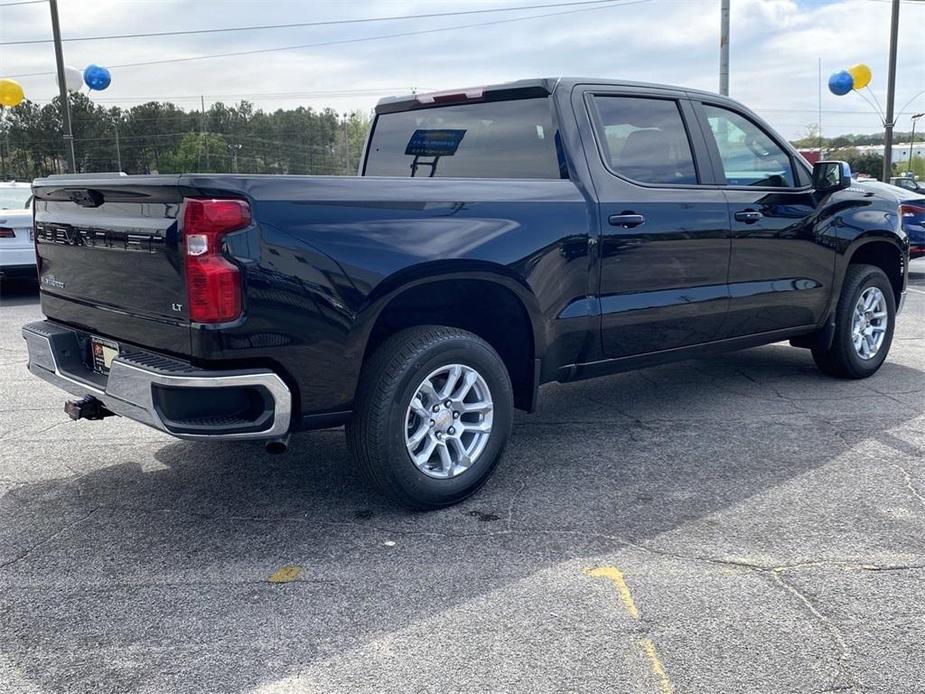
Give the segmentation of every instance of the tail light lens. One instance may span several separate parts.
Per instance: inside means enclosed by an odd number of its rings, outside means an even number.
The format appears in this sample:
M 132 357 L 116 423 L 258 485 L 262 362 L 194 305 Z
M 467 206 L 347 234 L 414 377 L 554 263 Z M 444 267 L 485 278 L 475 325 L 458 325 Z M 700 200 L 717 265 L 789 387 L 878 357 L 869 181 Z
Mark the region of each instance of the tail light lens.
M 923 206 L 906 203 L 900 205 L 900 215 L 904 224 L 909 223 L 921 225 L 925 226 L 925 206 Z
M 15 238 L 15 234 L 13 229 L 5 227 L 0 227 L 0 238 Z
M 183 217 L 183 242 L 185 250 L 185 270 L 189 316 L 192 322 L 211 323 L 227 322 L 239 318 L 242 312 L 241 281 L 239 268 L 222 256 L 222 237 L 226 234 L 249 225 L 252 219 L 250 209 L 246 202 L 239 200 L 205 199 L 186 199 Z

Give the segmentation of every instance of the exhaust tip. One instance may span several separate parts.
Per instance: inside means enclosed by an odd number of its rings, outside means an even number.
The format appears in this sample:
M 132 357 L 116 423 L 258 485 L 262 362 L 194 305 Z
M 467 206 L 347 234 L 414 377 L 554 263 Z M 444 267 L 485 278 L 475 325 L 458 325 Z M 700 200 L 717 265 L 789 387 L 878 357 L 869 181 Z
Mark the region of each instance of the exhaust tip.
M 265 443 L 265 450 L 268 454 L 277 455 L 282 454 L 287 452 L 289 443 L 289 436 L 288 434 L 283 437 L 275 439 L 269 440 Z

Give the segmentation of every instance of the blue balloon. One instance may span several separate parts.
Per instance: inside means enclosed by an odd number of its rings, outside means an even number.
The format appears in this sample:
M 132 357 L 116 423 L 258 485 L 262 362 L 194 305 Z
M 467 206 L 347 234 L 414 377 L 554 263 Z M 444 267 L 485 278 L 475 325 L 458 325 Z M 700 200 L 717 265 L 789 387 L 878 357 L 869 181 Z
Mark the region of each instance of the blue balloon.
M 107 68 L 94 64 L 90 64 L 85 69 L 83 73 L 84 83 L 92 90 L 105 90 L 111 83 L 111 73 Z
M 831 92 L 836 95 L 841 96 L 851 92 L 854 86 L 853 78 L 848 71 L 842 70 L 831 75 L 828 82 L 828 87 Z

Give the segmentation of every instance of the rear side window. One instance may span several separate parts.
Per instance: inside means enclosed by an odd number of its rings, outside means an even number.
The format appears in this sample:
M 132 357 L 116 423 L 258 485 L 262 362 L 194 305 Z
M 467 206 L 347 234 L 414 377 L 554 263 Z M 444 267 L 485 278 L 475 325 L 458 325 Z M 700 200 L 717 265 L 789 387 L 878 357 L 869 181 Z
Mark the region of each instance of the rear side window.
M 550 102 L 547 98 L 539 98 L 446 106 L 378 115 L 370 142 L 364 176 L 502 178 L 540 178 L 547 179 L 567 177 L 560 162 L 557 134 L 553 126 Z
M 794 171 L 790 157 L 774 140 L 755 124 L 738 113 L 714 105 L 704 104 L 703 108 L 717 145 L 728 185 L 771 187 L 795 187 Z
M 698 182 L 690 143 L 677 101 L 663 99 L 599 95 L 594 97 L 602 139 L 610 168 L 620 175 L 638 182 L 656 184 L 694 184 Z

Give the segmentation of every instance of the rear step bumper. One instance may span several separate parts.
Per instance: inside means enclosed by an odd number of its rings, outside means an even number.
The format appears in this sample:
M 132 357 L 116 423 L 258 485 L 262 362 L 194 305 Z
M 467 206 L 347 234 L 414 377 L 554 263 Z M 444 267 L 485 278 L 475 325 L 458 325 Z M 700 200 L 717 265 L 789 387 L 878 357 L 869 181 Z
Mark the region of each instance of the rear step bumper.
M 275 439 L 286 435 L 290 428 L 292 397 L 288 387 L 280 377 L 269 369 L 237 370 L 210 370 L 197 368 L 185 362 L 161 355 L 126 348 L 112 360 L 108 375 L 99 374 L 87 365 L 86 352 L 89 335 L 49 321 L 41 321 L 24 326 L 22 332 L 28 348 L 30 373 L 74 395 L 95 397 L 110 411 L 183 439 Z

